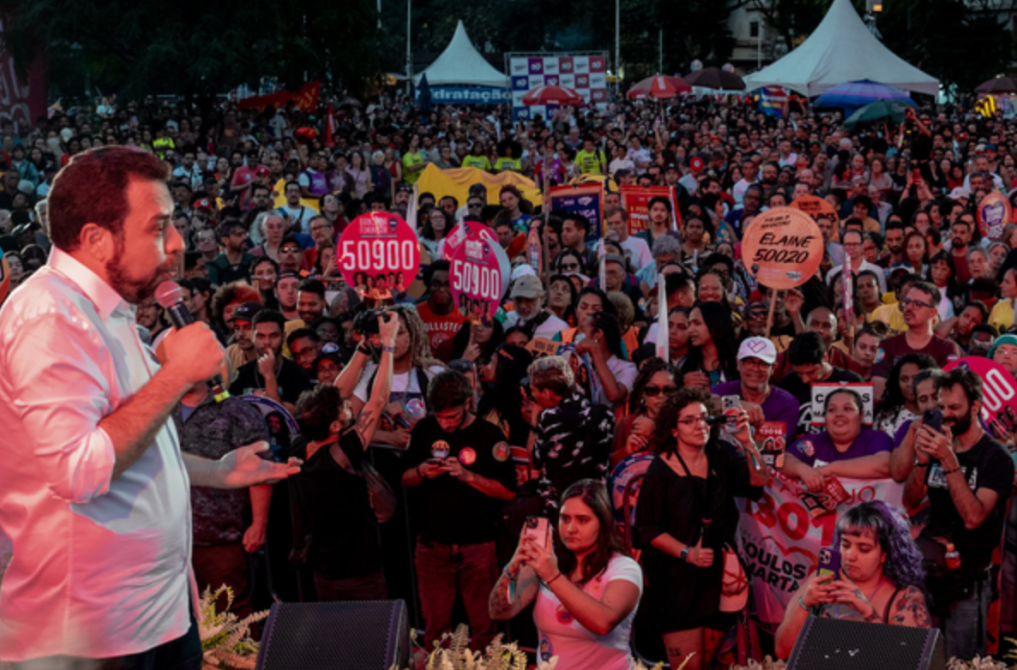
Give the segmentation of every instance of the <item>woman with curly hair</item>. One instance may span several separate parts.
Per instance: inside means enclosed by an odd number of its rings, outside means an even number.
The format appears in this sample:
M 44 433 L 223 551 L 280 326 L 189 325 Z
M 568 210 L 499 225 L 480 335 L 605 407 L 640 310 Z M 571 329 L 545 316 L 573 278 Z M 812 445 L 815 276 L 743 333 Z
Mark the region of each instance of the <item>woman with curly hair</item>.
M 634 543 L 643 549 L 642 560 L 648 587 L 642 605 L 662 637 L 671 667 L 699 670 L 710 666 L 720 635 L 735 622 L 736 614 L 720 610 L 724 571 L 723 548 L 732 545 L 740 516 L 734 497 L 759 499 L 770 475 L 750 435 L 747 412 L 739 409 L 731 418 L 737 446 L 718 439 L 718 426 L 709 423 L 711 399 L 708 389 L 684 388 L 666 399 L 658 415 L 654 436 L 655 455 L 642 482 L 633 535 Z
M 882 501 L 876 500 L 857 505 L 846 512 L 837 523 L 833 544 L 841 553 L 842 567 L 838 574 L 820 576 L 814 571 L 792 596 L 776 635 L 776 653 L 779 659 L 787 659 L 806 620 L 812 614 L 822 617 L 925 628 L 930 628 L 931 622 L 923 591 L 924 579 L 921 554 L 911 537 L 908 525 L 901 514 Z

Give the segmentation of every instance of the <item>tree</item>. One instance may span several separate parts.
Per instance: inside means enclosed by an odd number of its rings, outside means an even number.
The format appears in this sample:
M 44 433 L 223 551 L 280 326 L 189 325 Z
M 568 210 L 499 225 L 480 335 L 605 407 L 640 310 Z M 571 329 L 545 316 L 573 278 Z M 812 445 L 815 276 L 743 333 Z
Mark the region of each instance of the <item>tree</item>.
M 794 49 L 797 45 L 798 38 L 807 36 L 821 23 L 833 0 L 739 0 L 739 6 L 746 6 L 759 12 L 762 16 L 768 30 L 774 32 L 783 43 L 786 53 Z
M 305 80 L 320 80 L 326 88 L 358 92 L 380 72 L 375 9 L 371 0 L 348 0 L 340 5 L 322 0 L 219 0 L 210 3 L 197 0 L 107 0 L 3 0 L 0 11 L 8 17 L 3 37 L 21 73 L 37 58 L 46 57 L 51 83 L 64 92 L 82 94 L 86 77 L 102 93 L 117 92 L 133 96 L 156 93 L 202 96 L 225 92 L 242 83 L 256 85 L 262 76 L 275 76 L 286 86 L 297 87 Z

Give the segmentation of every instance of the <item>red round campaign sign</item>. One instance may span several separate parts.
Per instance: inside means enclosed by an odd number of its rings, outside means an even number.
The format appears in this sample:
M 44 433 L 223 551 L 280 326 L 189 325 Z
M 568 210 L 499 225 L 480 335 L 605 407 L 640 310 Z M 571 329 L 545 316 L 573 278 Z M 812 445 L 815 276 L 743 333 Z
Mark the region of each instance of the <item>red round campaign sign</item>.
M 456 250 L 450 261 L 451 265 L 449 276 L 453 300 L 464 316 L 474 323 L 493 318 L 508 287 L 509 277 L 504 271 L 504 266 L 508 266 L 507 257 L 497 242 L 491 240 L 485 235 L 474 235 L 466 238 Z
M 987 427 L 996 439 L 1008 441 L 1011 434 L 1017 433 L 1017 383 L 1012 375 L 1001 365 L 989 359 L 978 356 L 970 356 L 948 362 L 942 369 L 947 372 L 958 367 L 966 367 L 975 373 L 982 381 L 982 405 L 980 414 Z
M 759 284 L 776 290 L 794 288 L 803 284 L 816 273 L 824 256 L 824 244 L 821 232 L 815 221 L 807 214 L 799 209 L 788 207 L 774 207 L 755 217 L 746 230 L 742 244 L 742 256 L 744 265 Z
M 978 225 L 983 236 L 996 240 L 1002 237 L 1005 226 L 1012 221 L 1012 206 L 1006 196 L 998 192 L 992 192 L 985 196 L 978 205 L 976 211 Z
M 344 230 L 340 238 L 337 261 L 344 280 L 362 296 L 377 299 L 388 299 L 397 294 L 404 293 L 416 277 L 420 263 L 420 252 L 417 237 L 407 222 L 397 215 L 385 212 L 372 212 L 357 217 Z
M 451 229 L 444 239 L 443 253 L 445 259 L 451 261 L 453 255 L 466 238 L 473 236 L 478 236 L 485 237 L 493 242 L 497 245 L 497 239 L 494 232 L 487 226 L 481 223 L 469 221 L 458 224 Z

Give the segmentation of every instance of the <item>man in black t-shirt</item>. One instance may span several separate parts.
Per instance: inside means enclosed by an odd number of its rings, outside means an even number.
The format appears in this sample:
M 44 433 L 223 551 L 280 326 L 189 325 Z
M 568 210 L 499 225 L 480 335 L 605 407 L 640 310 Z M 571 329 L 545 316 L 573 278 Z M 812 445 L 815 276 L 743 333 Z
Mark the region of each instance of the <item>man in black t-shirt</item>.
M 498 570 L 495 548 L 497 528 L 503 502 L 515 498 L 516 470 L 509 458 L 509 448 L 501 429 L 467 411 L 473 392 L 469 382 L 460 372 L 448 370 L 438 373 L 429 385 L 427 404 L 432 413 L 414 425 L 407 451 L 407 468 L 402 477 L 403 486 L 414 490 L 419 535 L 415 552 L 415 563 L 422 609 L 425 620 L 425 648 L 450 630 L 457 591 L 461 596 L 469 619 L 473 650 L 483 650 L 497 632 L 488 612 L 488 597 L 493 587 Z
M 254 341 L 260 357 L 240 367 L 234 380 L 230 386 L 230 395 L 262 395 L 283 404 L 286 409 L 293 412 L 298 398 L 303 391 L 310 390 L 313 386 L 304 370 L 296 363 L 282 356 L 282 350 L 285 319 L 280 312 L 265 309 L 257 313 L 253 319 Z
M 832 366 L 826 359 L 826 348 L 821 335 L 815 332 L 809 331 L 798 334 L 787 349 L 787 358 L 792 370 L 783 377 L 779 387 L 794 395 L 800 405 L 798 425 L 796 435 L 821 432 L 821 428 L 812 426 L 812 385 L 816 383 L 864 382 L 862 378 L 856 373 Z
M 300 395 L 295 412 L 301 431 L 291 447 L 290 454 L 304 460 L 301 473 L 290 480 L 300 513 L 295 515 L 294 537 L 305 540 L 295 551 L 308 553 L 319 601 L 384 600 L 387 596 L 377 524 L 383 522 L 381 501 L 371 497 L 364 471 L 364 452 L 371 442 L 391 390 L 395 339 L 400 322 L 391 314 L 387 323 L 379 316 L 379 329 L 383 347 L 375 383 L 370 397 L 355 422 L 337 387 L 330 384 L 322 384 Z M 347 368 L 354 375 L 359 371 Z
M 943 414 L 943 431 L 921 424 L 915 438 L 917 463 L 906 479 L 903 502 L 908 509 L 915 508 L 927 495 L 930 506 L 930 521 L 919 537 L 918 544 L 923 554 L 927 575 L 926 585 L 932 600 L 931 612 L 937 617 L 945 639 L 946 654 L 967 661 L 986 652 L 986 616 L 992 593 L 989 568 L 993 551 L 1000 544 L 1008 499 L 1014 482 L 1014 464 L 1003 446 L 982 430 L 979 419 L 982 403 L 981 379 L 968 368 L 958 367 L 938 378 L 939 406 Z M 948 542 L 959 552 L 959 566 L 951 566 L 946 554 Z

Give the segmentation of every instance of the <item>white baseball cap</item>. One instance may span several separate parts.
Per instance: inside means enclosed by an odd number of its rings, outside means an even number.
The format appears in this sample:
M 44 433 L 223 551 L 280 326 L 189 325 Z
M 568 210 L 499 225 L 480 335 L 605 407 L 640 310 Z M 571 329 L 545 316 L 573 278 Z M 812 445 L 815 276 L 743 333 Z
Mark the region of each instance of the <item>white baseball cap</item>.
M 775 346 L 769 339 L 759 336 L 746 338 L 740 345 L 737 355 L 737 360 L 742 360 L 746 358 L 757 358 L 771 365 L 776 362 L 777 354 Z

